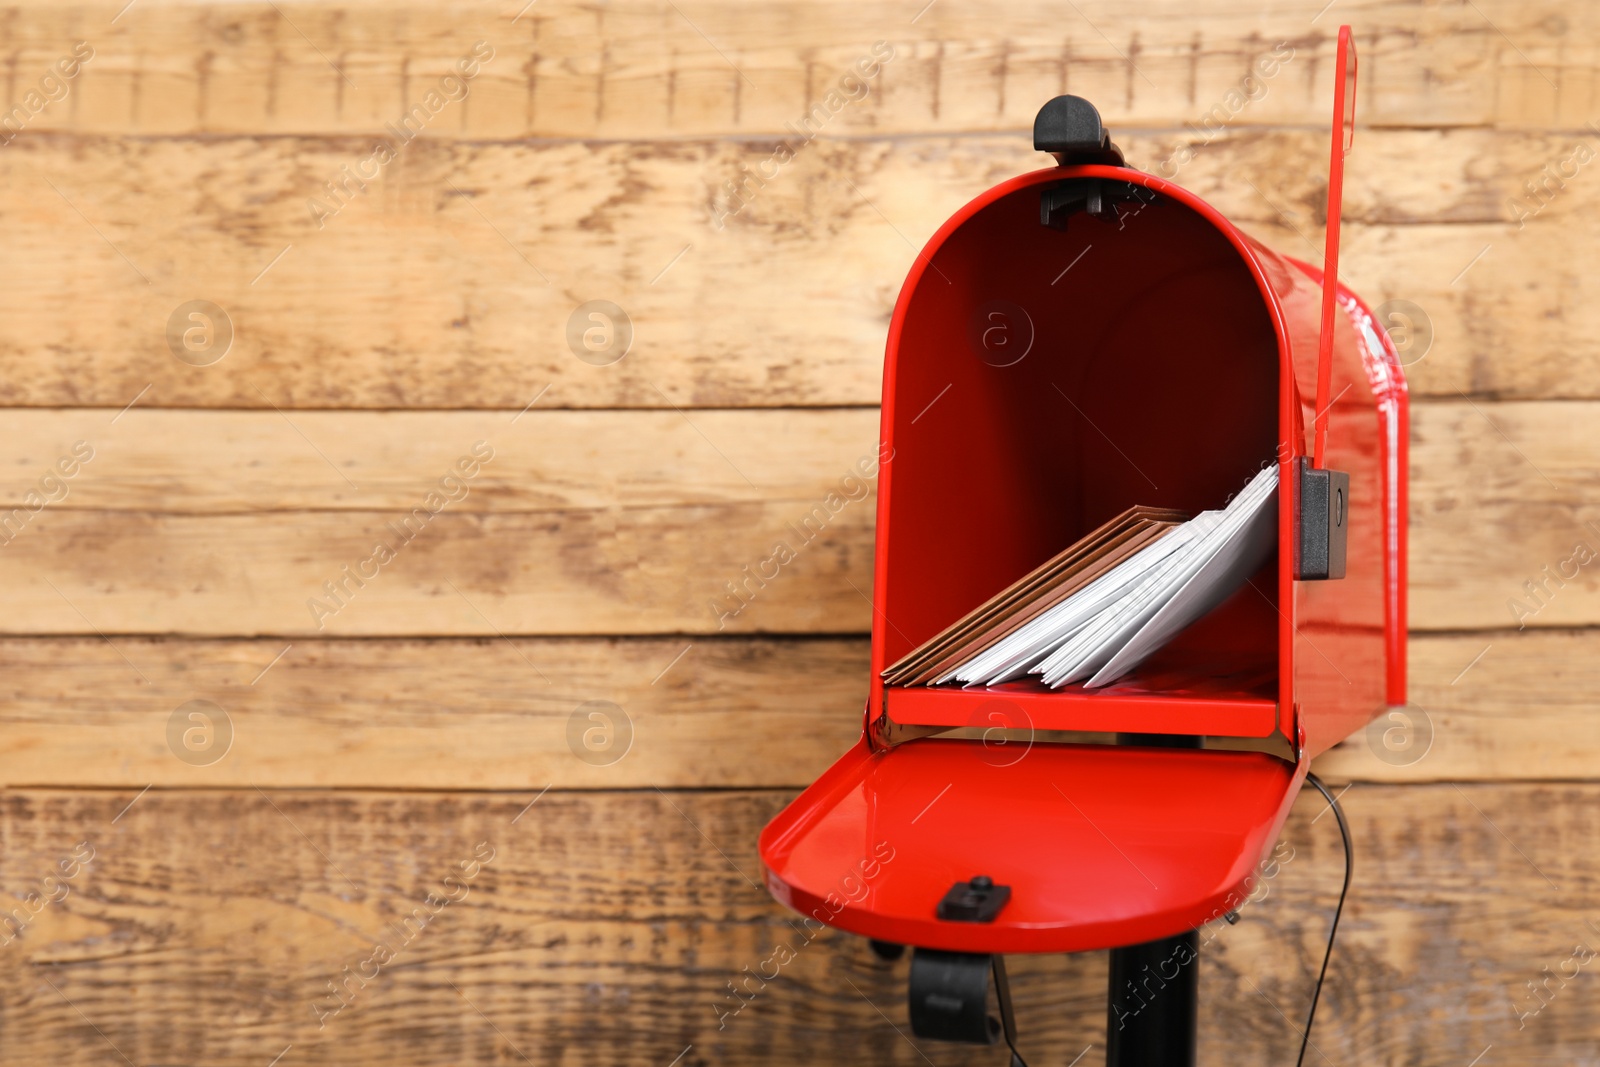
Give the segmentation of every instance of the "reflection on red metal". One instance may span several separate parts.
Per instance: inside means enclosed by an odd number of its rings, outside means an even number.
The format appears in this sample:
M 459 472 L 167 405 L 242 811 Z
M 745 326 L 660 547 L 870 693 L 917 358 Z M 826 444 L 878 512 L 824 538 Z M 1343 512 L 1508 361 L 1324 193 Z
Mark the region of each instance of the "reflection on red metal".
M 878 940 L 959 951 L 1013 953 L 1078 951 L 1145 941 L 1217 919 L 1239 906 L 1247 892 L 1242 885 L 1276 837 L 1285 795 L 1299 782 L 1298 768 L 1271 756 L 1252 752 L 1211 752 L 1071 745 L 1037 746 L 1013 765 L 980 742 L 929 739 L 875 753 L 864 739 L 772 822 L 761 838 L 767 885 L 776 898 L 808 917 Z M 934 918 L 936 904 L 954 883 L 979 875 L 1011 887 L 1011 898 L 993 923 L 942 922 Z M 861 860 L 893 856 L 871 880 L 856 873 Z
M 884 378 L 870 690 L 862 740 L 764 830 L 760 844 L 768 887 L 779 900 L 820 921 L 880 940 L 975 953 L 1071 951 L 1153 941 L 1217 918 L 1246 893 L 1253 870 L 1278 833 L 1311 759 L 1405 698 L 1406 387 L 1396 351 L 1361 300 L 1340 285 L 1324 294 L 1321 270 L 1265 248 L 1192 193 L 1152 175 L 1103 161 L 1105 153 L 1010 179 L 976 197 L 941 227 L 913 263 L 890 322 Z M 1020 683 L 958 691 L 883 687 L 879 672 L 1008 583 L 1129 506 L 1216 509 L 1266 462 L 1279 466 L 1279 549 L 1243 589 L 1122 682 L 1098 691 Z M 1296 469 L 1311 452 L 1350 478 L 1346 577 L 1325 581 L 1295 581 Z M 992 922 L 939 920 L 935 909 L 954 883 L 982 875 L 1012 891 Z M 1232 737 L 1263 751 L 1138 747 L 1108 743 L 1101 733 Z M 1340 170 L 1343 115 L 1353 114 L 1354 54 L 1342 32 L 1334 161 Z M 1087 190 L 1089 209 L 1041 226 L 1041 199 L 1067 188 Z M 842 877 L 882 846 L 896 857 L 869 883 Z M 1338 181 L 1330 182 L 1330 218 L 1337 221 Z M 952 727 L 978 727 L 959 737 L 934 736 Z M 1335 230 L 1325 264 L 1337 265 Z M 1323 331 L 1324 306 L 1338 311 Z

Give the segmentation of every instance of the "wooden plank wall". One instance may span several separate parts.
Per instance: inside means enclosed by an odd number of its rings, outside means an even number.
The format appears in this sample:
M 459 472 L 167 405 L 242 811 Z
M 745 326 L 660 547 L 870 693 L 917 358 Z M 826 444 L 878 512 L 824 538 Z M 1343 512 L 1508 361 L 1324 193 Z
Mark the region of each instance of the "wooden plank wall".
M 1136 164 L 1184 158 L 1177 177 L 1270 244 L 1313 259 L 1320 242 L 1329 69 L 1338 22 L 1358 28 L 1362 119 L 1346 190 L 1346 276 L 1369 299 L 1413 304 L 1413 711 L 1384 742 L 1356 736 L 1320 761 L 1350 809 L 1359 863 L 1309 1062 L 1436 1065 L 1591 1062 L 1600 1036 L 1586 954 L 1599 936 L 1595 689 L 1600 677 L 1600 599 L 1589 547 L 1600 542 L 1600 309 L 1587 265 L 1600 224 L 1596 8 L 1544 0 L 1302 2 L 770 0 L 59 4 L 20 0 L 2 9 L 7 142 L 0 150 L 0 496 L 13 517 L 0 535 L 0 889 L 13 916 L 0 970 L 0 1062 L 216 1064 L 987 1064 L 997 1057 L 908 1039 L 903 975 L 845 935 L 805 942 L 759 885 L 758 828 L 854 738 L 864 688 L 873 500 L 854 501 L 736 618 L 718 619 L 718 594 L 874 449 L 882 338 L 913 252 L 956 207 L 997 180 L 1042 163 L 1025 134 L 1040 101 L 1065 90 L 1091 97 Z M 1203 1064 L 1289 1063 L 1340 874 L 1335 827 L 1307 797 L 1284 832 L 1291 854 L 1238 926 L 1206 931 Z M 1017 960 L 1015 986 L 1031 1063 L 1102 1062 L 1104 955 Z M 893 52 L 866 90 L 742 205 L 726 196 L 878 41 Z M 576 308 L 597 299 L 625 309 L 633 341 L 619 362 L 579 360 L 567 337 Z M 728 991 L 783 943 L 796 958 L 746 1002 Z M 1281 46 L 1293 54 L 1253 101 L 1236 92 L 1253 61 Z M 386 131 L 432 90 L 443 98 L 413 140 Z M 581 743 L 588 701 L 610 702 L 613 730 Z M 362 585 L 348 579 L 380 538 L 398 547 Z M 433 492 L 448 499 L 436 518 L 396 536 Z M 211 709 L 215 732 L 182 738 L 193 706 Z M 451 902 L 407 924 L 431 892 Z

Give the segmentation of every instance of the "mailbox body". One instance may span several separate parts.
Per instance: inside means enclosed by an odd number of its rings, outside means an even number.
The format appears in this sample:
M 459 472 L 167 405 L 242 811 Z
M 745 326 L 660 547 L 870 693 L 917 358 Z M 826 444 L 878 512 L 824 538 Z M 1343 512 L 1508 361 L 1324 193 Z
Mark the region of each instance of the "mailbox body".
M 1319 270 L 1263 247 L 1190 192 L 1129 167 L 1055 166 L 1004 182 L 970 202 L 938 231 L 913 265 L 890 322 L 884 380 L 870 687 L 861 742 L 766 828 L 760 845 L 770 890 L 813 919 L 883 940 L 975 952 L 1068 951 L 1142 942 L 1191 928 L 1237 907 L 1280 827 L 1311 759 L 1405 698 L 1406 387 L 1395 350 L 1360 298 L 1339 287 L 1326 467 L 1350 474 L 1346 577 L 1334 581 L 1295 581 L 1296 469 L 1311 447 L 1322 291 Z M 1266 462 L 1279 465 L 1278 550 L 1245 587 L 1122 682 L 1100 689 L 1049 690 L 1031 680 L 970 689 L 884 687 L 882 670 L 1023 573 L 1132 504 L 1197 511 L 1218 507 Z M 1109 220 L 1078 213 L 1056 230 L 1040 224 L 1040 195 L 1090 178 L 1132 190 Z M 940 922 L 932 911 L 951 883 L 982 874 L 1013 887 L 1012 899 L 992 923 Z M 1230 738 L 1261 751 L 1224 751 L 1107 744 L 1103 734 Z M 1011 729 L 1011 734 L 907 739 L 939 728 Z

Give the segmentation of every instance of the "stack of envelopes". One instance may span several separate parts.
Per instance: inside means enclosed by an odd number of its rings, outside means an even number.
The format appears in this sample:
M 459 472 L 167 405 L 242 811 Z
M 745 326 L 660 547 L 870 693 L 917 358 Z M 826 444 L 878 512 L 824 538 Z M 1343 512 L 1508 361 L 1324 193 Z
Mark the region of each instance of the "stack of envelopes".
M 1276 543 L 1278 467 L 1267 462 L 1223 508 L 1205 511 L 1187 521 L 1176 512 L 1131 508 L 997 595 L 884 672 L 885 682 L 896 686 L 956 683 L 992 686 L 1033 674 L 1052 689 L 1079 682 L 1088 689 L 1109 685 L 1128 674 L 1187 627 L 1238 593 L 1270 558 Z
M 1112 519 L 991 598 L 885 670 L 882 679 L 891 686 L 934 684 L 984 649 L 990 647 L 1156 541 L 1189 518 L 1184 512 L 1135 506 Z

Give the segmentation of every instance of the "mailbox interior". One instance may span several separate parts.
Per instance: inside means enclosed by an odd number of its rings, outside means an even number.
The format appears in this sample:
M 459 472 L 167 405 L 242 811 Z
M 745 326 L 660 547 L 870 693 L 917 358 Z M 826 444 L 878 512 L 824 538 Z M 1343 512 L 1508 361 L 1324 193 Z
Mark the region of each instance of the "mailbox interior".
M 1198 511 L 1221 507 L 1275 452 L 1279 440 L 1280 346 L 1270 309 L 1241 253 L 1209 219 L 1168 195 L 1125 204 L 1116 223 L 1074 214 L 1063 231 L 1040 225 L 1040 185 L 1029 183 L 985 205 L 946 235 L 904 299 L 899 335 L 891 341 L 892 379 L 886 383 L 886 439 L 894 449 L 880 522 L 880 613 L 875 630 L 875 670 L 893 662 L 1012 581 L 1131 505 Z M 1030 679 L 987 689 L 894 689 L 887 694 L 889 715 L 898 722 L 976 726 L 1000 695 L 1034 728 L 1266 737 L 1276 728 L 1279 672 L 1278 562 L 1276 552 L 1244 588 L 1125 679 L 1103 690 L 1049 689 Z

